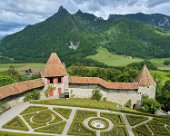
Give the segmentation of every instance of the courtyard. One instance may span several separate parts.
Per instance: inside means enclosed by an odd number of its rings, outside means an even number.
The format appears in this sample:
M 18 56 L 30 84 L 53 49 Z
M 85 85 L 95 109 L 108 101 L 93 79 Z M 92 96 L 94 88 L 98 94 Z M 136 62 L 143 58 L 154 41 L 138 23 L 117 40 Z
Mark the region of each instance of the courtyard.
M 62 101 L 58 104 L 50 103 L 56 100 L 48 100 L 50 101 L 35 103 L 25 103 L 18 105 L 11 109 L 6 112 L 0 116 L 0 134 L 6 134 L 14 136 L 18 136 L 20 135 L 25 136 L 29 135 L 30 136 L 53 136 L 51 135 L 60 136 L 72 135 L 85 136 L 144 136 L 148 136 L 152 135 L 163 136 L 170 135 L 170 119 L 166 117 L 160 117 L 144 115 L 139 115 L 129 112 L 130 113 L 111 110 L 97 108 L 78 107 L 77 104 L 75 108 L 73 105 L 67 106 L 69 105 L 62 106 Z M 93 102 L 92 100 L 88 100 L 89 102 Z

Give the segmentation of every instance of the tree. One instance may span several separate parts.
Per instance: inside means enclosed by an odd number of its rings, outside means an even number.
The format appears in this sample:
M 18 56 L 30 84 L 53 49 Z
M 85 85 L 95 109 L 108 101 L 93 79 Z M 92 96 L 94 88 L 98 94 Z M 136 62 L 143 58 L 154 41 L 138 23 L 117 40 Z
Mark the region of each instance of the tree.
M 91 99 L 93 99 L 99 101 L 100 101 L 103 95 L 102 94 L 99 89 L 100 88 L 96 88 L 96 89 L 92 91 L 92 94 Z
M 131 103 L 131 99 L 127 101 L 124 106 L 130 108 L 131 108 L 132 104 Z
M 166 111 L 170 111 L 170 80 L 166 82 L 164 86 L 163 86 L 161 90 L 160 97 L 159 96 L 158 100 L 162 105 L 162 109 Z
M 148 112 L 154 114 L 156 110 L 160 108 L 160 105 L 156 100 L 148 98 L 149 97 L 144 97 L 146 98 L 143 98 L 142 104 L 143 108 L 142 106 L 143 111 Z
M 40 91 L 38 90 L 34 90 L 33 92 L 26 94 L 25 99 L 24 97 L 24 102 L 29 101 L 35 100 L 39 100 L 40 98 Z

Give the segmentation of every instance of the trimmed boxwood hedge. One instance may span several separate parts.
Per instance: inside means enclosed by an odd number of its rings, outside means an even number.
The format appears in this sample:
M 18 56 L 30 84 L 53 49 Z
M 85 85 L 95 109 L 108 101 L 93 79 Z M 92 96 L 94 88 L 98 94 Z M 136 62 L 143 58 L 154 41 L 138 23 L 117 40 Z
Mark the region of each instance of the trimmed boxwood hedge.
M 154 118 L 154 120 L 165 124 L 170 125 L 170 119 L 169 118 L 165 119 L 161 118 Z
M 109 113 L 101 112 L 100 115 L 102 117 L 107 118 L 111 120 L 113 124 L 124 125 L 125 124 L 123 118 L 121 114 L 117 114 Z
M 133 131 L 135 136 L 151 136 L 151 134 L 146 134 L 146 133 L 134 128 L 132 128 Z
M 153 119 L 148 121 L 147 124 L 148 125 L 155 125 L 164 126 L 164 123 L 161 122 L 156 120 L 153 118 Z
M 115 125 L 111 130 L 103 132 L 101 132 L 101 136 L 129 136 L 129 134 L 126 127 L 125 126 Z
M 33 130 L 36 132 L 52 133 L 57 134 L 61 134 L 63 131 L 66 124 L 66 121 L 62 121 L 64 122 L 60 122 L 52 124 L 51 124 L 47 126 Z
M 33 122 L 38 123 L 46 123 L 52 120 L 52 115 L 48 110 L 46 111 L 42 111 L 34 115 L 33 114 L 32 120 Z
M 48 107 L 38 106 L 31 106 L 29 107 L 22 112 L 21 111 L 20 115 L 25 114 L 26 114 L 30 113 L 44 110 L 48 109 Z
M 109 125 L 108 121 L 102 118 L 96 117 L 98 118 L 93 118 L 89 120 L 88 125 L 92 128 L 98 130 L 104 130 L 108 128 L 109 126 Z M 94 121 L 96 120 L 100 120 L 104 122 L 105 123 L 105 127 L 103 128 L 97 128 L 91 125 L 93 124 L 90 124 Z
M 57 112 L 67 119 L 69 118 L 72 111 L 71 109 L 61 108 L 53 108 L 53 110 Z
M 21 117 L 17 116 L 15 117 L 11 120 L 2 126 L 2 128 L 11 129 L 19 130 L 28 131 L 29 129 L 28 128 L 20 118 Z
M 126 117 L 130 125 L 133 126 L 138 124 L 144 121 L 148 120 L 148 117 L 140 116 L 130 115 L 126 115 Z
M 167 127 L 170 132 L 170 126 L 167 126 Z
M 140 133 L 147 136 L 151 136 L 152 134 L 152 133 L 146 125 L 147 124 L 142 124 L 140 125 L 135 128 L 132 129 L 137 133 Z M 137 134 L 137 136 L 138 136 L 138 135 Z
M 97 112 L 91 111 L 81 110 L 77 110 L 74 118 L 74 121 L 83 121 L 87 118 L 91 117 L 95 116 L 93 117 L 97 116 Z
M 166 135 L 170 135 L 170 133 L 164 126 L 154 125 L 149 125 L 149 127 L 152 131 L 154 134 L 159 134 Z
M 80 121 L 73 121 L 67 133 L 68 135 L 72 135 L 85 136 L 95 136 L 96 134 L 96 132 L 85 127 L 84 124 Z
M 31 114 L 27 114 L 23 115 L 23 117 L 28 124 L 34 129 L 35 128 L 41 127 L 46 125 L 46 123 L 34 123 L 30 121 L 31 117 L 35 115 L 37 113 L 29 113 Z
M 0 131 L 0 136 L 2 135 L 3 136 L 50 136 L 48 135 L 44 135 L 40 134 L 42 135 L 38 134 L 34 134 L 24 133 L 20 133 L 10 132 Z

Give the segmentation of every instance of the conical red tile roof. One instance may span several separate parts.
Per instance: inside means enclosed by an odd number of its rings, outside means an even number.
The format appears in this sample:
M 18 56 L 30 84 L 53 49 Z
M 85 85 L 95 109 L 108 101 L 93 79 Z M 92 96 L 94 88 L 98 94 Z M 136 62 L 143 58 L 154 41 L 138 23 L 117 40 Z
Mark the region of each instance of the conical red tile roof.
M 138 85 L 141 86 L 148 86 L 154 84 L 152 83 L 156 83 L 155 82 L 148 69 L 146 65 L 144 65 L 144 66 L 135 80 L 135 82 L 138 82 Z
M 66 70 L 65 68 L 58 57 L 56 53 L 52 53 L 47 62 L 46 65 L 41 74 L 42 77 L 51 77 L 66 76 L 67 74 Z

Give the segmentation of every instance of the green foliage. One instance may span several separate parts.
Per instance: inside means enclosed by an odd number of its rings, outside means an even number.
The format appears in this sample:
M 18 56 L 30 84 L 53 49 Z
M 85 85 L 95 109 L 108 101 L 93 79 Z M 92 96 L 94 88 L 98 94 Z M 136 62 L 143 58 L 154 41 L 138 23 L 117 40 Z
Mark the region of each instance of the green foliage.
M 92 136 L 96 135 L 96 132 L 89 129 L 85 127 L 83 123 L 81 122 L 79 122 L 73 121 L 69 129 L 67 134 L 69 135 L 73 135 L 86 136 Z
M 101 132 L 101 136 L 115 136 L 113 135 L 118 136 L 129 136 L 128 132 L 126 127 L 117 125 L 115 125 L 111 130 L 103 132 Z
M 33 92 L 26 94 L 25 99 L 24 97 L 24 102 L 35 100 L 39 100 L 40 98 L 40 91 L 38 90 L 34 90 Z
M 44 110 L 48 109 L 48 107 L 38 106 L 31 106 L 29 107 L 19 114 L 23 115 L 21 114 L 26 114 L 30 113 Z
M 124 121 L 122 115 L 118 114 L 106 113 L 102 112 L 101 111 L 100 116 L 103 117 L 110 119 L 113 123 L 113 124 L 117 124 L 120 125 L 124 124 Z
M 0 76 L 0 86 L 4 86 L 15 82 L 15 79 L 14 79 L 9 76 Z
M 92 94 L 91 99 L 93 99 L 99 101 L 100 101 L 103 95 L 102 94 L 98 88 L 96 88 L 96 89 L 92 91 Z
M 155 119 L 154 117 L 153 119 L 148 121 L 147 124 L 150 125 L 155 125 L 164 126 L 164 123 L 163 123 L 159 121 L 158 120 L 160 119 L 156 120 Z
M 148 120 L 148 118 L 143 116 L 127 115 L 126 116 L 128 121 L 131 126 L 133 126 L 142 122 Z
M 52 120 L 52 115 L 48 110 L 46 111 L 42 111 L 33 116 L 32 121 L 36 123 L 46 123 Z
M 34 113 L 24 114 L 23 117 L 28 124 L 33 128 L 36 128 L 41 127 L 46 125 L 46 123 L 40 123 L 32 122 L 31 119 L 34 115 L 36 115 L 35 111 Z
M 168 80 L 162 88 L 160 94 L 161 95 L 157 98 L 158 100 L 162 105 L 162 109 L 166 110 L 164 111 L 169 111 L 170 109 L 170 80 Z
M 154 112 L 160 108 L 160 105 L 156 100 L 148 98 L 149 97 L 147 97 L 143 99 L 142 104 L 143 105 L 142 110 L 146 112 L 152 113 L 156 113 Z
M 59 12 L 42 22 L 34 25 L 29 25 L 23 30 L 15 34 L 7 36 L 1 41 L 0 46 L 1 57 L 3 62 L 7 61 L 20 62 L 32 62 L 30 61 L 39 62 L 39 61 L 44 62 L 48 57 L 51 52 L 57 52 L 61 58 L 68 66 L 77 62 L 80 62 L 88 56 L 96 53 L 96 49 L 100 46 L 107 48 L 110 52 L 124 55 L 142 58 L 161 57 L 170 57 L 170 40 L 170 36 L 169 32 L 141 22 L 134 20 L 126 19 L 104 20 L 99 19 L 95 20 L 95 15 L 91 20 L 91 15 L 86 13 L 72 15 L 64 9 L 57 11 Z M 68 48 L 71 40 L 75 44 L 80 43 L 80 46 L 76 50 Z
M 170 61 L 164 61 L 164 65 L 170 65 Z
M 146 125 L 147 124 L 144 124 L 140 125 L 135 128 L 134 129 L 135 133 L 139 134 L 136 136 L 140 135 L 144 136 L 148 136 L 152 135 L 151 131 L 149 129 Z
M 40 134 L 42 135 L 36 134 L 32 134 L 26 133 L 28 134 L 23 133 L 19 132 L 21 133 L 10 132 L 6 132 L 2 131 L 4 132 L 0 132 L 0 136 L 47 136 L 49 135 L 44 135 Z
M 132 107 L 131 100 L 131 99 L 127 101 L 124 106 L 130 108 Z
M 61 108 L 53 108 L 53 110 L 54 110 L 60 114 L 67 119 L 69 118 L 72 111 L 71 109 Z
M 159 134 L 166 135 L 170 135 L 170 133 L 164 126 L 154 125 L 149 125 L 149 127 L 152 131 L 154 134 Z
M 63 131 L 66 124 L 65 120 L 64 122 L 61 122 L 53 124 L 43 127 L 36 129 L 35 132 L 41 132 L 48 133 L 61 134 Z
M 50 85 L 45 91 L 45 96 L 48 97 L 51 89 Z
M 74 121 L 84 121 L 86 118 L 91 117 L 97 116 L 97 112 L 89 111 L 81 110 L 77 110 L 74 118 Z
M 2 128 L 10 129 L 14 129 L 19 130 L 28 131 L 29 130 L 22 120 L 21 120 L 19 116 L 14 117 L 12 120 L 11 120 L 2 126 Z

